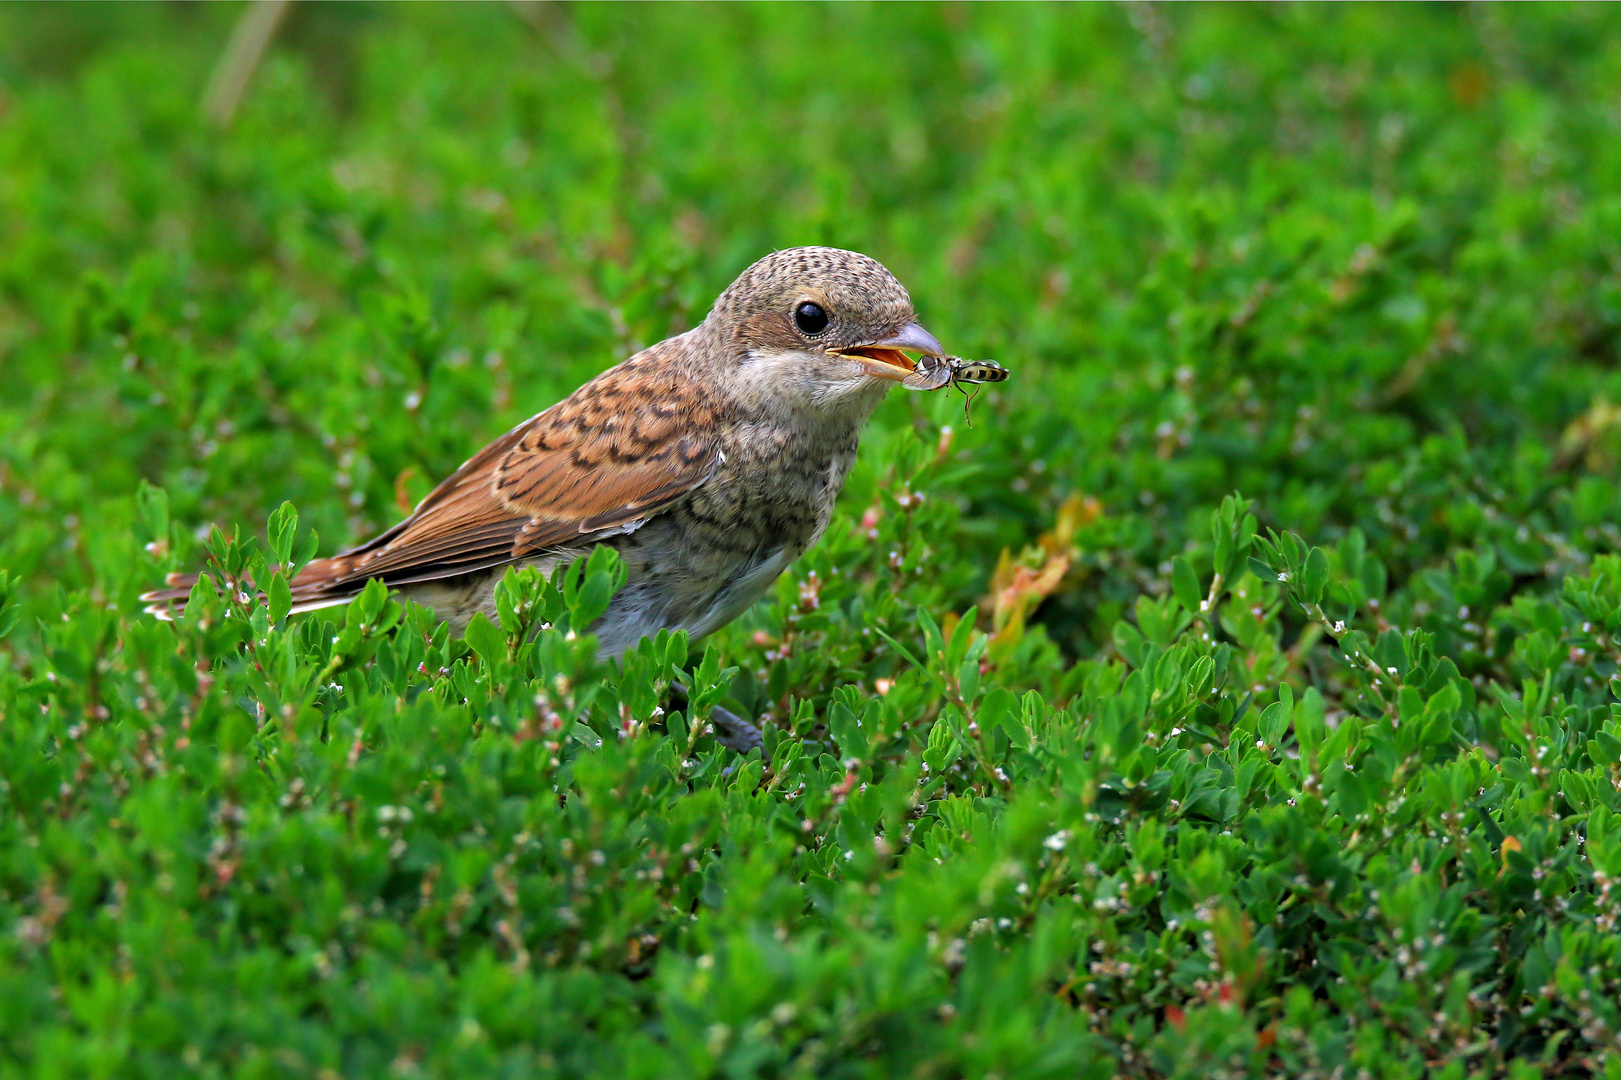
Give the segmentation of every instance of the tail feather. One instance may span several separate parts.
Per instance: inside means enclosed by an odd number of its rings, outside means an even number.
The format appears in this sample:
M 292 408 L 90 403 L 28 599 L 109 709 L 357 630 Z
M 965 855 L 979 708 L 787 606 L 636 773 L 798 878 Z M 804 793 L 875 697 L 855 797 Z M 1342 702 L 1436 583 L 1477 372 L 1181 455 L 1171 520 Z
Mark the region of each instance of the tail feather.
M 291 584 L 293 604 L 290 610 L 293 614 L 346 604 L 361 592 L 367 581 L 343 577 L 347 567 L 341 558 L 314 560 L 303 568 Z M 170 621 L 184 613 L 192 590 L 202 574 L 177 572 L 167 575 L 164 588 L 144 593 L 138 598 L 146 605 L 143 611 L 164 621 Z

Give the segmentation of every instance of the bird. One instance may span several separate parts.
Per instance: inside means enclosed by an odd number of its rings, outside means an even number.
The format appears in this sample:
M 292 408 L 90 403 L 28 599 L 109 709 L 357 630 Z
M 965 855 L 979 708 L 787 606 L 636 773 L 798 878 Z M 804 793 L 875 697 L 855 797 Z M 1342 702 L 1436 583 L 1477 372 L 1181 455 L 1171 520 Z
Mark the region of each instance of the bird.
M 601 658 L 614 658 L 660 629 L 685 630 L 694 642 L 736 618 L 768 589 L 781 572 L 821 539 L 855 458 L 862 430 L 890 388 L 947 358 L 940 344 L 919 322 L 909 293 L 889 270 L 867 254 L 826 247 L 798 247 L 772 252 L 748 267 L 722 292 L 701 324 L 626 358 L 483 448 L 429 493 L 404 520 L 357 547 L 308 563 L 290 583 L 293 614 L 347 603 L 378 578 L 403 598 L 423 604 L 460 635 L 476 612 L 495 620 L 494 586 L 508 566 L 534 565 L 546 574 L 604 544 L 617 549 L 626 570 L 625 583 L 592 628 Z M 167 619 L 181 612 L 198 574 L 182 572 L 143 597 L 149 613 Z M 739 729 L 738 742 L 757 743 L 758 735 Z M 912 379 L 915 389 L 931 389 L 930 380 Z

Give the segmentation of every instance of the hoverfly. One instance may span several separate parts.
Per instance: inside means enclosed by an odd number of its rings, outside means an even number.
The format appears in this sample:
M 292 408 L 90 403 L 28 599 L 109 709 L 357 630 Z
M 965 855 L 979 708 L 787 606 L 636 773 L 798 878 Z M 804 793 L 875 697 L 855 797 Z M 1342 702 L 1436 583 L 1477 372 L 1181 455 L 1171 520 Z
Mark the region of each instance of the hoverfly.
M 963 383 L 976 386 L 986 383 L 997 383 L 1007 380 L 1010 374 L 1009 370 L 992 360 L 966 360 L 959 357 L 947 356 L 939 358 L 926 357 L 913 372 L 902 381 L 904 386 L 923 391 L 931 391 L 950 385 L 962 390 Z M 965 421 L 971 426 L 968 410 L 975 394 L 963 390 L 967 398 L 964 405 Z

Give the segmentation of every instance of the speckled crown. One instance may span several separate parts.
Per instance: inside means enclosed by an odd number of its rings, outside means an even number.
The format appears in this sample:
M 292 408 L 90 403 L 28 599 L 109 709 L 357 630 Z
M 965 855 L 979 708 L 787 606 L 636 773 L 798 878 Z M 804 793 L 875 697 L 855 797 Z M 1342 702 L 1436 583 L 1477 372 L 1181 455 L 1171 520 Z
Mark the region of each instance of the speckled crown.
M 913 306 L 908 292 L 888 269 L 868 255 L 836 248 L 811 246 L 786 249 L 765 256 L 743 271 L 717 300 L 710 318 L 724 321 L 768 309 L 786 310 L 799 298 L 826 300 L 835 311 L 858 316 L 861 322 L 876 325 L 898 325 L 913 318 Z

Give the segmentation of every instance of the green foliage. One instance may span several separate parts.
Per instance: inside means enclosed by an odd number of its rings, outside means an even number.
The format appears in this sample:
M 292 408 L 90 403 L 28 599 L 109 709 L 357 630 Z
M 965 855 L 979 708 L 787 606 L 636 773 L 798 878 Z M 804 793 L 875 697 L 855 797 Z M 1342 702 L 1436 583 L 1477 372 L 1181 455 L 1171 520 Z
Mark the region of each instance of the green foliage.
M 1621 142 L 1614 138 L 1621 27 L 1606 7 L 808 7 L 294 6 L 230 129 L 202 122 L 196 103 L 236 15 L 230 7 L 0 7 L 0 1076 L 127 1076 L 1621 1076 L 1621 269 Z M 291 616 L 288 580 L 307 559 L 385 527 L 475 448 L 639 346 L 691 325 L 739 268 L 771 247 L 820 241 L 866 250 L 895 268 L 952 351 L 1004 361 L 1013 380 L 980 394 L 971 431 L 953 394 L 894 395 L 878 414 L 829 532 L 749 614 L 702 644 L 666 632 L 605 665 L 588 631 L 625 575 L 605 549 L 550 577 L 514 569 L 462 640 L 376 583 L 350 606 Z M 176 624 L 139 615 L 138 593 L 197 565 L 208 571 Z M 716 704 L 763 723 L 765 755 L 719 748 L 705 719 Z

